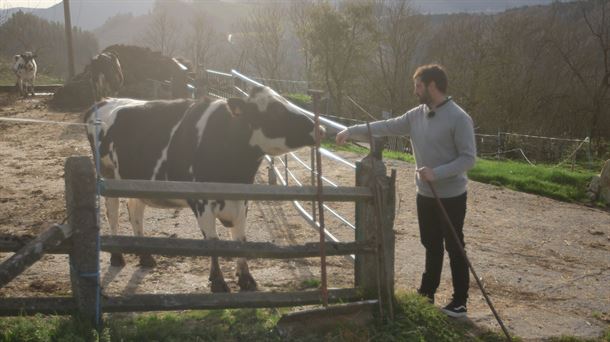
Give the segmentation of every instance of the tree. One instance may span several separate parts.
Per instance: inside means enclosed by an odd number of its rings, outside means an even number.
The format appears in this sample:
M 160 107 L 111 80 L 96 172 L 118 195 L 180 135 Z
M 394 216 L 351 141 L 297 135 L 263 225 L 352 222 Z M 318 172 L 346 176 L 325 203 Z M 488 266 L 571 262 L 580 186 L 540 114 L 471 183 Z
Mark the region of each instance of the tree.
M 311 55 L 315 72 L 322 79 L 326 86 L 334 106 L 334 111 L 338 114 L 343 114 L 343 100 L 349 88 L 362 75 L 361 71 L 370 59 L 371 53 L 374 49 L 373 41 L 374 29 L 374 19 L 373 15 L 374 5 L 372 1 L 343 2 L 337 7 L 333 7 L 327 2 L 316 3 L 308 12 L 308 19 L 311 23 L 307 28 L 305 36 L 308 44 L 311 48 Z
M 571 97 L 580 122 L 585 124 L 599 156 L 605 152 L 602 138 L 610 138 L 610 69 L 610 7 L 607 1 L 601 0 L 594 0 L 579 3 L 579 11 L 574 13 L 575 25 L 566 28 L 561 17 L 566 14 L 561 13 L 562 8 L 561 4 L 553 4 L 548 34 L 548 40 L 553 50 L 557 52 L 562 63 L 567 67 L 567 71 L 571 75 L 573 90 Z
M 377 20 L 377 49 L 375 59 L 376 65 L 375 74 L 379 75 L 380 87 L 374 87 L 378 96 L 394 114 L 403 112 L 408 102 L 410 91 L 411 78 L 417 46 L 422 37 L 425 24 L 424 17 L 418 15 L 411 6 L 410 0 L 396 0 L 382 1 L 379 5 L 379 12 Z
M 147 46 L 154 50 L 160 51 L 163 55 L 172 56 L 178 47 L 178 40 L 180 27 L 171 14 L 169 10 L 169 3 L 167 6 L 158 1 L 153 9 L 152 18 L 147 30 L 144 33 L 141 40 Z
M 307 35 L 310 29 L 310 22 L 308 19 L 308 14 L 313 4 L 311 1 L 301 0 L 291 2 L 289 13 L 291 20 L 294 34 L 297 44 L 297 49 L 300 53 L 303 59 L 303 68 L 306 81 L 310 84 L 313 82 L 312 75 L 313 75 L 312 58 L 311 47 L 307 39 Z
M 219 43 L 220 37 L 213 27 L 209 18 L 202 9 L 196 9 L 189 23 L 190 25 L 190 32 L 184 49 L 187 51 L 189 56 L 197 69 L 202 68 L 204 69 L 209 68 L 211 61 L 215 56 L 217 51 L 216 47 Z
M 286 37 L 286 11 L 282 6 L 276 3 L 271 3 L 262 6 L 253 11 L 240 26 L 239 31 L 238 43 L 244 53 L 245 60 L 249 67 L 258 75 L 265 78 L 278 79 L 284 75 L 286 63 L 288 44 Z
M 67 75 L 65 30 L 63 24 L 55 22 L 49 22 L 32 14 L 19 11 L 11 15 L 0 27 L 0 55 L 10 58 L 17 53 L 21 53 L 25 51 L 31 51 L 36 53 L 39 72 L 62 77 Z M 77 68 L 82 68 L 99 49 L 97 41 L 92 33 L 73 28 L 73 39 L 75 54 L 75 64 Z

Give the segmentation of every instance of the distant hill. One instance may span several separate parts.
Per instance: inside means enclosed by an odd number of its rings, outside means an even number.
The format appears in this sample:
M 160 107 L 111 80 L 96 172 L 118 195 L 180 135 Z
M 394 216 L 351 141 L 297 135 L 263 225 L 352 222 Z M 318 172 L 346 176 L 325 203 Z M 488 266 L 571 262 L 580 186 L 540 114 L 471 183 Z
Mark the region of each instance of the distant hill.
M 135 17 L 148 13 L 154 6 L 156 0 L 141 0 L 135 1 L 113 0 L 100 1 L 82 0 L 71 0 L 72 25 L 88 30 L 99 28 L 110 18 L 119 14 L 130 14 Z M 538 5 L 551 3 L 556 0 L 433 0 L 412 0 L 412 5 L 424 14 L 447 14 L 463 12 L 476 13 L 495 13 L 517 7 Z M 196 2 L 219 10 L 219 12 L 229 16 L 229 12 L 225 12 L 224 9 L 236 10 L 245 5 L 247 9 L 251 6 L 278 0 L 207 0 L 205 1 L 184 1 L 188 3 Z M 9 15 L 20 10 L 33 14 L 50 21 L 63 22 L 63 4 L 59 3 L 49 8 L 43 9 L 21 8 L 11 8 L 0 13 Z
M 70 5 L 72 24 L 86 30 L 91 30 L 103 25 L 107 19 L 121 13 L 125 14 L 130 13 L 135 16 L 148 13 L 154 6 L 155 0 L 143 0 L 133 1 L 111 0 L 100 1 L 82 0 L 71 0 Z M 45 9 L 19 8 L 13 8 L 2 11 L 2 16 L 7 15 L 9 16 L 20 10 L 27 13 L 31 13 L 46 20 L 64 23 L 64 16 L 63 5 L 61 2 L 53 6 Z

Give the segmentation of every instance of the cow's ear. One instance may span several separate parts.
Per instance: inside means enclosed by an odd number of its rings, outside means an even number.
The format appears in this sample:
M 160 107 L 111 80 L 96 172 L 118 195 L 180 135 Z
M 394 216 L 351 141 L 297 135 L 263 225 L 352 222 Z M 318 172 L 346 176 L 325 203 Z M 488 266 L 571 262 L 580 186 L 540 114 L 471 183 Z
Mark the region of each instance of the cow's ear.
M 246 109 L 246 103 L 243 99 L 239 98 L 229 98 L 227 101 L 228 106 L 230 111 L 233 116 L 237 117 L 242 116 Z

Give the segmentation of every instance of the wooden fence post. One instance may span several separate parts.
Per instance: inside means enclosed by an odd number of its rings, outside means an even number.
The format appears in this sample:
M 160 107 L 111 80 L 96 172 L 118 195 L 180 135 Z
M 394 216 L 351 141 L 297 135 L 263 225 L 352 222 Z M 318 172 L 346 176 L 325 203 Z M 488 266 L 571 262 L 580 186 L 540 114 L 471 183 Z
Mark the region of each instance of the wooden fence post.
M 96 177 L 89 157 L 69 157 L 65 164 L 65 186 L 66 208 L 68 215 L 68 222 L 72 230 L 72 251 L 69 256 L 72 291 L 79 315 L 86 322 L 91 322 L 94 327 L 99 327 L 101 313 L 98 311 L 99 299 L 98 244 L 99 226 L 96 211 Z
M 394 297 L 394 263 L 395 237 L 393 229 L 395 210 L 395 170 L 390 177 L 386 176 L 386 168 L 380 157 L 381 151 L 374 151 L 356 165 L 356 186 L 369 186 L 373 190 L 373 194 L 378 193 L 381 200 L 380 206 L 376 206 L 373 201 L 361 202 L 356 202 L 356 241 L 374 240 L 378 254 L 360 254 L 356 256 L 355 269 L 355 282 L 356 286 L 363 288 L 367 297 L 380 297 L 381 312 L 386 316 L 391 315 Z M 383 144 L 374 144 L 380 148 Z

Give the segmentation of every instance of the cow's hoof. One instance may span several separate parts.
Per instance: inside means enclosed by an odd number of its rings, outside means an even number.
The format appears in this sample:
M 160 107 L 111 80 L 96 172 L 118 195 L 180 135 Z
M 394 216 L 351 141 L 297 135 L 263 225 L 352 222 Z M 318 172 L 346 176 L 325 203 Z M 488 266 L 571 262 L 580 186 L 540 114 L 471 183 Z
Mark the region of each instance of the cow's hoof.
M 229 293 L 230 291 L 230 289 L 224 280 L 220 279 L 221 280 L 212 281 L 211 287 L 211 291 L 214 293 Z
M 150 255 L 141 255 L 140 258 L 140 262 L 139 264 L 141 267 L 152 268 L 156 267 L 156 262 L 154 258 Z
M 126 264 L 122 254 L 111 254 L 110 265 L 116 267 L 124 267 L 125 265 Z
M 239 285 L 241 291 L 256 291 L 257 289 L 257 284 L 253 277 L 249 273 L 247 274 L 239 275 L 238 281 L 238 285 Z

